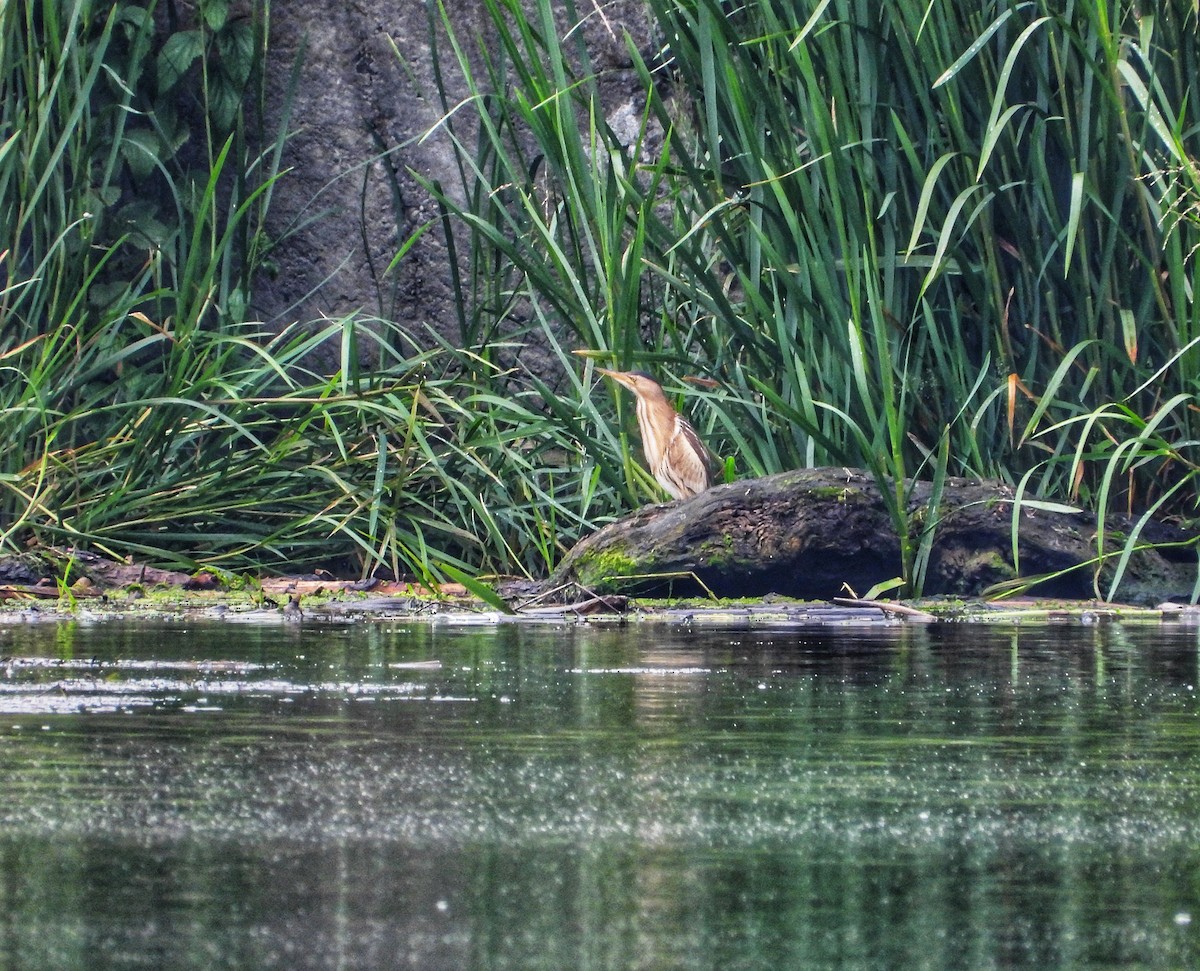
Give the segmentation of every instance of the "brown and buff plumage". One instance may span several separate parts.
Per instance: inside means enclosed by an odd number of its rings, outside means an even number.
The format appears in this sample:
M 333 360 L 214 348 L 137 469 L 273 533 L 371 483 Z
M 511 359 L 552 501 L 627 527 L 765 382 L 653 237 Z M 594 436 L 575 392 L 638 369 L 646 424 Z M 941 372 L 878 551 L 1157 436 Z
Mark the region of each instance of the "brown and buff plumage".
M 647 464 L 658 483 L 675 499 L 688 498 L 706 490 L 710 484 L 710 462 L 709 453 L 690 423 L 671 406 L 659 384 L 644 372 L 620 372 L 597 368 L 599 372 L 611 378 L 634 393 L 636 397 L 636 413 Z

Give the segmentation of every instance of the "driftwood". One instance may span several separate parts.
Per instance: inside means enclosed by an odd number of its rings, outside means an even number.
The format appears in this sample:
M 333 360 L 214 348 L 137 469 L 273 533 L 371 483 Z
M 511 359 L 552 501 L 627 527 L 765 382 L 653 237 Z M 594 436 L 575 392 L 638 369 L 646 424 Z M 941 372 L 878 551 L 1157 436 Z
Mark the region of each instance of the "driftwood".
M 906 604 L 888 601 L 841 597 L 834 597 L 832 602 L 837 605 L 879 610 L 885 614 L 904 618 L 914 622 L 934 622 L 937 618 L 933 615 Z
M 190 579 L 187 573 L 159 569 L 142 564 L 132 564 L 108 559 L 87 551 L 44 548 L 36 552 L 0 556 L 0 597 L 16 596 L 44 598 L 58 598 L 68 588 L 73 597 L 98 596 L 107 590 L 135 585 L 150 586 L 184 586 Z
M 756 597 L 773 593 L 807 600 L 861 595 L 901 573 L 900 543 L 874 479 L 857 470 L 822 468 L 796 471 L 719 486 L 689 500 L 646 507 L 584 539 L 570 551 L 548 584 L 576 583 L 598 592 L 681 595 L 700 592 L 703 585 L 722 597 Z M 1029 589 L 1038 596 L 1084 598 L 1104 594 L 1126 536 L 1135 528 L 1136 520 L 1112 519 L 1106 523 L 1105 551 L 1112 554 L 1097 565 L 1096 520 L 1091 514 L 1057 512 L 1022 505 L 1019 516 L 1019 565 L 1012 564 L 1013 490 L 999 484 L 954 478 L 947 482 L 937 511 L 929 510 L 930 488 L 927 483 L 912 483 L 908 509 L 914 535 L 936 518 L 935 537 L 925 576 L 924 594 L 971 597 L 1022 578 L 1047 577 Z M 1197 572 L 1197 534 L 1160 523 L 1146 523 L 1139 542 L 1161 544 L 1130 557 L 1118 594 L 1126 602 L 1155 602 L 1190 598 Z

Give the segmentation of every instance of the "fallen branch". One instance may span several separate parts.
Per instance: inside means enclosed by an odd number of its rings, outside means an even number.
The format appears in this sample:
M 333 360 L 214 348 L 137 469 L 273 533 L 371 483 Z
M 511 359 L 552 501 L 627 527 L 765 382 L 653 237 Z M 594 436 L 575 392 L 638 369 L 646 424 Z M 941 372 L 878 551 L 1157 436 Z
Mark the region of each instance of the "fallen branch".
M 864 608 L 875 608 L 887 614 L 899 615 L 915 622 L 933 622 L 938 619 L 933 615 L 903 604 L 855 598 L 836 597 L 831 600 L 837 605 Z
M 574 613 L 580 615 L 596 613 L 602 611 L 613 613 L 624 613 L 628 610 L 629 598 L 622 595 L 612 595 L 608 596 L 594 596 L 587 599 L 567 604 L 556 605 L 524 606 L 517 608 L 518 613 L 526 615 L 555 615 L 567 613 Z

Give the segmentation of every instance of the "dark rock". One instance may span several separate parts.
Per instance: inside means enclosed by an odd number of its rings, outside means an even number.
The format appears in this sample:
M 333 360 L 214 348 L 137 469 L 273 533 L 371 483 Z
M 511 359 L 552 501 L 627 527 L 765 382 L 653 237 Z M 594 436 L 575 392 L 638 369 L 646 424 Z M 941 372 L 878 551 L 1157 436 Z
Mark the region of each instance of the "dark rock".
M 256 280 L 254 312 L 272 327 L 360 313 L 368 326 L 373 315 L 396 321 L 420 338 L 427 325 L 451 340 L 459 336 L 450 254 L 439 227 L 423 236 L 394 271 L 384 272 L 404 240 L 427 223 L 437 224 L 439 208 L 420 180 L 439 181 L 454 197 L 465 198 L 459 166 L 448 132 L 438 126 L 446 111 L 437 94 L 437 73 L 447 86 L 450 108 L 471 97 L 440 27 L 431 27 L 429 4 L 373 0 L 338 5 L 315 0 L 285 0 L 271 8 L 266 114 L 277 122 L 290 107 L 292 132 L 283 150 L 284 177 L 274 186 L 266 230 L 271 239 L 273 272 Z M 649 19 L 643 0 L 618 0 L 580 8 L 580 25 L 562 21 L 560 36 L 582 34 L 597 72 L 606 114 L 619 132 L 624 118 L 636 126 L 644 110 L 625 36 L 649 37 Z M 480 79 L 488 75 L 475 42 L 496 46 L 483 0 L 446 4 L 446 17 L 465 44 Z M 470 109 L 454 114 L 462 136 L 471 143 Z M 289 76 L 299 58 L 299 84 L 290 106 Z M 336 346 L 328 352 L 330 367 L 338 363 Z M 434 34 L 442 60 L 435 64 Z
M 53 568 L 46 560 L 34 553 L 20 553 L 18 554 L 0 554 L 0 583 L 7 584 L 32 585 L 37 583 L 43 578 L 53 574 Z
M 87 551 L 58 549 L 47 547 L 36 553 L 0 554 L 0 583 L 19 585 L 32 585 L 48 579 L 52 583 L 72 584 L 82 578 L 104 590 L 136 584 L 144 585 L 181 586 L 189 580 L 188 574 L 156 568 L 141 564 L 132 564 L 112 560 Z
M 796 471 L 718 486 L 688 501 L 648 506 L 586 538 L 572 549 L 549 582 L 550 586 L 573 582 L 592 591 L 684 595 L 710 590 L 720 597 L 762 596 L 771 593 L 804 599 L 828 599 L 854 590 L 858 595 L 901 574 L 901 543 L 875 480 L 860 471 L 824 468 Z M 997 483 L 952 479 L 946 483 L 938 510 L 929 510 L 930 484 L 911 483 L 906 514 L 915 538 L 933 516 L 937 520 L 923 586 L 924 595 L 978 596 L 990 587 L 1023 578 L 1044 578 L 1030 589 L 1039 596 L 1085 598 L 1105 595 L 1135 521 L 1109 520 L 1105 548 L 1110 555 L 1096 572 L 1096 518 L 1089 514 L 1054 511 L 1022 504 L 1019 520 L 1019 572 L 1012 562 L 1013 489 Z M 1118 595 L 1130 603 L 1189 598 L 1197 577 L 1196 533 L 1151 522 L 1141 530 L 1140 541 L 1166 545 L 1133 554 L 1126 565 Z

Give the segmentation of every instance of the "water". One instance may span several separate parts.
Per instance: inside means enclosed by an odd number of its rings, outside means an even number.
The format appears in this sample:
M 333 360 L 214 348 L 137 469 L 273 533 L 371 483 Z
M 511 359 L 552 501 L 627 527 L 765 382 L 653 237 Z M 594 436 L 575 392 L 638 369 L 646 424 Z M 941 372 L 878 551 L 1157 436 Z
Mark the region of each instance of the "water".
M 168 624 L 80 623 L 0 626 L 0 971 L 131 968 L 644 969 L 1194 967 L 1200 964 L 1200 721 L 1197 628 L 1092 624 L 707 630 L 667 624 L 457 626 L 445 623 L 264 626 L 212 621 Z

